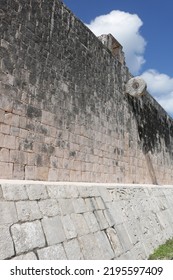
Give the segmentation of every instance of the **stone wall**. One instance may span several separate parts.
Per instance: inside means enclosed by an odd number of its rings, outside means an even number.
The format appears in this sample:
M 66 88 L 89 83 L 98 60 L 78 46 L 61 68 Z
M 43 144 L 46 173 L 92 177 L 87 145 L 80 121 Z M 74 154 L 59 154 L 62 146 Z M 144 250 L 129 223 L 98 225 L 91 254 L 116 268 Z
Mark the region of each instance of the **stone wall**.
M 63 183 L 20 181 L 0 180 L 0 259 L 12 259 L 16 260 L 23 259 L 91 259 L 107 260 L 114 259 L 146 259 L 153 250 L 168 239 L 173 236 L 173 187 L 163 186 L 162 187 L 145 185 L 125 185 L 78 183 Z
M 0 43 L 0 179 L 21 179 L 59 181 L 114 182 L 135 183 L 149 183 L 168 184 L 173 182 L 173 154 L 172 150 L 173 138 L 173 121 L 147 92 L 143 97 L 136 99 L 125 94 L 125 85 L 131 76 L 122 59 L 117 59 L 85 25 L 79 20 L 59 0 L 33 0 L 29 1 L 19 0 L 1 0 L 0 5 L 0 22 L 1 26 Z

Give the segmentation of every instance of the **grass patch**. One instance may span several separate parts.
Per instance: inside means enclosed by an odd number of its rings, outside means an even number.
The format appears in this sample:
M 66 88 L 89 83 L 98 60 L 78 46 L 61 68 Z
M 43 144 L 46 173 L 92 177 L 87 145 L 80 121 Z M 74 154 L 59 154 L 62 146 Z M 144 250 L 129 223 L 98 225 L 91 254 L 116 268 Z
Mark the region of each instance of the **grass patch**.
M 154 253 L 150 255 L 148 259 L 151 260 L 168 260 L 173 259 L 173 239 L 169 239 L 165 244 L 159 246 L 154 252 Z

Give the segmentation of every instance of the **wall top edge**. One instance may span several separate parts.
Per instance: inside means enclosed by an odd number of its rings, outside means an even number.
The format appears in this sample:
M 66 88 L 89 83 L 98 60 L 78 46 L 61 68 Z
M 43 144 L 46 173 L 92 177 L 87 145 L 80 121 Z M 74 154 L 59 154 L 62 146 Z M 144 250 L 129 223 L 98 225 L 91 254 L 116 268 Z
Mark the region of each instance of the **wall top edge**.
M 46 185 L 67 186 L 72 186 L 91 187 L 95 187 L 93 186 L 100 187 L 113 188 L 117 187 L 128 188 L 163 188 L 173 188 L 173 185 L 163 185 L 145 184 L 132 184 L 114 183 L 97 183 L 79 182 L 75 182 L 61 181 L 57 182 L 51 181 L 42 181 L 24 180 L 16 180 L 0 179 L 0 185 L 7 184 L 12 185 L 26 185 L 30 184 L 35 185 L 41 185 L 39 184 Z

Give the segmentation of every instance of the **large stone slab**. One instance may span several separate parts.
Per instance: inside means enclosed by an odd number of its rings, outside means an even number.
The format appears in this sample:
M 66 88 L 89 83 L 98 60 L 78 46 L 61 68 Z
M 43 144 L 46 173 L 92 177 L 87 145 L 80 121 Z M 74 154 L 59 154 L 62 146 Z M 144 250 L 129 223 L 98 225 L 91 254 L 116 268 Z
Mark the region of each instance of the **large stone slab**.
M 0 260 L 1 260 L 12 257 L 15 254 L 14 249 L 12 238 L 10 234 L 9 227 L 10 226 L 0 225 Z
M 35 248 L 45 247 L 45 240 L 43 231 L 41 225 L 40 221 L 33 221 L 35 222 L 31 222 L 20 224 L 15 224 L 11 226 L 12 237 L 13 237 L 15 248 L 17 254 L 27 252 Z

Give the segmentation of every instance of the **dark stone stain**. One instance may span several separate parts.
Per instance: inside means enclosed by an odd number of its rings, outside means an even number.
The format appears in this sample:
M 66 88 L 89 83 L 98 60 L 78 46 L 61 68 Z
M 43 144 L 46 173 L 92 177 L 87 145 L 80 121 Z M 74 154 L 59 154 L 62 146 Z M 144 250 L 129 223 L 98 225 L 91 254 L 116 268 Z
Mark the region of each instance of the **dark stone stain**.
M 32 119 L 35 118 L 40 118 L 42 116 L 42 112 L 41 109 L 36 108 L 30 105 L 29 105 L 27 109 L 27 116 Z

